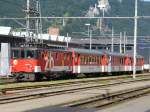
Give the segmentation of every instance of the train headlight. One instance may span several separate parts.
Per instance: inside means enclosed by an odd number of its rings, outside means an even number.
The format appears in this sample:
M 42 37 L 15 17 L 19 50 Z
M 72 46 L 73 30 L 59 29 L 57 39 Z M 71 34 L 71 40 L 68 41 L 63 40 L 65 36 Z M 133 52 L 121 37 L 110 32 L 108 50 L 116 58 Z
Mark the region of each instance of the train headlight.
M 14 65 L 17 65 L 18 63 L 17 59 L 16 61 L 15 59 L 13 62 Z

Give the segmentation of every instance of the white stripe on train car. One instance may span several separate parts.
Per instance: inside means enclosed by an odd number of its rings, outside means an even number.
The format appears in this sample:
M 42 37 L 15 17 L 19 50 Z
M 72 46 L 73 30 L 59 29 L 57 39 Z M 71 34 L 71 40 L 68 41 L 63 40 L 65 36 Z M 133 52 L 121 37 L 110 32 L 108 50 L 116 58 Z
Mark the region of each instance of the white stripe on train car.
M 71 72 L 76 73 L 76 68 L 77 67 L 73 66 L 73 71 Z
M 106 71 L 105 70 L 105 67 L 103 65 L 102 67 L 102 72 Z
M 57 72 L 66 71 L 70 71 L 70 70 L 69 66 L 55 66 L 52 68 L 48 70 L 50 71 Z
M 132 71 L 132 66 L 73 66 L 73 71 L 67 66 L 57 66 L 53 67 L 50 71 L 57 72 L 64 71 L 68 72 L 66 71 L 72 71 L 72 73 L 96 73 L 101 72 L 102 73 L 107 72 L 112 72 L 125 71 L 125 67 L 126 67 L 126 71 Z M 144 69 L 140 66 L 136 67 L 137 70 L 141 70 Z M 110 70 L 111 68 L 111 71 Z
M 78 67 L 78 73 L 80 73 L 81 66 L 79 64 Z
M 41 66 L 35 66 L 34 69 L 35 74 L 36 73 L 41 72 Z
M 142 66 L 142 70 L 144 70 L 144 66 Z

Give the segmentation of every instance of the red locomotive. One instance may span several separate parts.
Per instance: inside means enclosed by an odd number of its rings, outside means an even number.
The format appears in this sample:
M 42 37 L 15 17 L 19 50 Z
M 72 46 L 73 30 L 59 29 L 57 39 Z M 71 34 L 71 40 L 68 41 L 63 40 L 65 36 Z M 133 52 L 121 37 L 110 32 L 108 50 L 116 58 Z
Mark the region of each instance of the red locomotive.
M 58 49 L 54 48 L 44 48 L 26 47 L 22 48 L 18 47 L 19 48 L 15 47 L 11 49 L 11 72 L 16 79 L 21 80 L 32 79 L 37 80 L 41 80 L 43 77 L 48 78 L 57 76 L 58 74 L 60 75 L 64 74 L 73 75 L 80 74 L 105 73 L 131 72 L 133 69 L 132 64 L 133 66 L 133 57 L 126 54 L 114 53 L 99 51 L 95 50 L 91 50 L 71 48 L 62 48 Z M 144 61 L 143 57 L 141 56 L 137 56 L 137 61 L 136 70 L 139 71 L 143 71 Z

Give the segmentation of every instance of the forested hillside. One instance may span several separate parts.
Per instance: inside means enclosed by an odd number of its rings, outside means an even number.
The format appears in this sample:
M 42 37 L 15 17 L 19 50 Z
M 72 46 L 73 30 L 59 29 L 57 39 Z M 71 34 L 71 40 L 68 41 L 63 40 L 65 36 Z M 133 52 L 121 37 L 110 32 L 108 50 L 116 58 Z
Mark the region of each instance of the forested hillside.
M 96 2 L 97 4 L 97 0 L 41 0 L 42 16 L 85 16 L 90 6 L 94 6 Z M 71 34 L 71 33 L 76 32 L 83 32 L 87 29 L 84 24 L 86 23 L 90 23 L 94 26 L 96 26 L 97 22 L 97 20 L 90 20 L 92 19 L 84 20 L 79 20 L 75 19 L 69 20 L 65 20 L 66 25 L 62 26 L 62 20 L 56 20 L 44 19 L 43 22 L 43 29 L 45 32 L 47 28 L 51 26 L 60 27 L 62 33 L 66 34 L 67 32 Z M 0 0 L 0 17 L 24 17 L 25 15 L 23 11 L 23 10 L 26 6 L 26 0 Z M 108 13 L 105 14 L 105 16 L 134 16 L 134 0 L 109 0 L 111 8 Z M 134 24 L 133 20 L 112 20 L 108 19 L 110 20 L 105 20 L 105 21 L 108 26 L 108 28 L 114 27 L 116 33 L 121 32 L 119 31 L 124 31 L 128 32 L 128 35 L 133 35 L 133 24 Z M 150 35 L 150 20 L 146 19 L 148 20 L 140 20 L 138 25 L 139 29 L 138 33 L 140 34 L 138 35 Z M 150 4 L 149 2 L 145 2 L 139 1 L 139 6 L 138 15 L 150 15 Z M 15 21 L 5 20 L 0 20 L 0 25 L 11 26 L 15 28 L 17 27 L 17 28 L 21 27 Z

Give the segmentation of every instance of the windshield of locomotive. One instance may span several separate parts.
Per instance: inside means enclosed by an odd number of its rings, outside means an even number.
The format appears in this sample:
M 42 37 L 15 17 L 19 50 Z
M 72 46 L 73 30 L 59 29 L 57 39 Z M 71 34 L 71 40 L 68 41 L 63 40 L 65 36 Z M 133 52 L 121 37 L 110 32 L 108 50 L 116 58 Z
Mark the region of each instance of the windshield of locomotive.
M 20 50 L 12 50 L 11 54 L 11 58 L 15 59 L 19 58 L 20 59 L 26 58 L 24 59 L 36 58 L 37 56 L 37 52 L 34 50 L 22 50 L 18 49 Z

